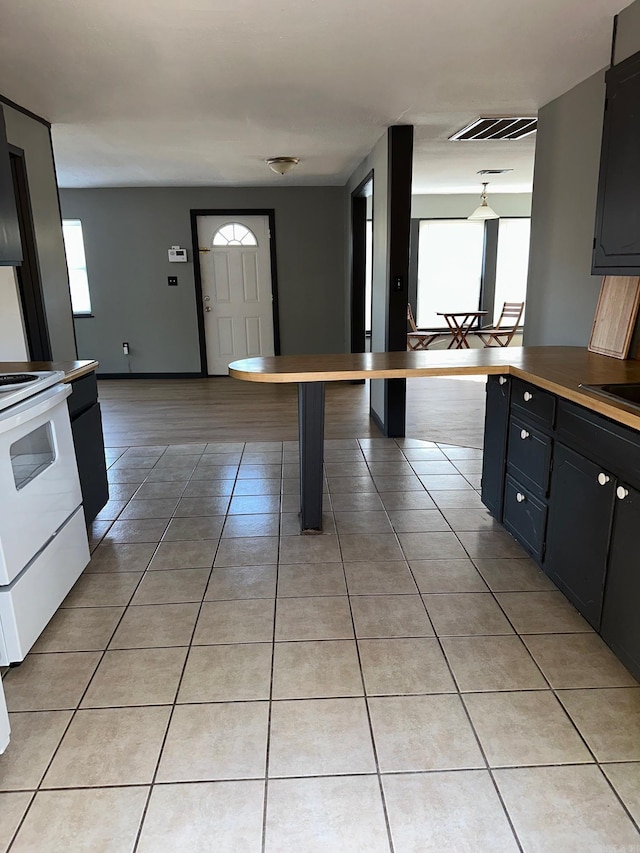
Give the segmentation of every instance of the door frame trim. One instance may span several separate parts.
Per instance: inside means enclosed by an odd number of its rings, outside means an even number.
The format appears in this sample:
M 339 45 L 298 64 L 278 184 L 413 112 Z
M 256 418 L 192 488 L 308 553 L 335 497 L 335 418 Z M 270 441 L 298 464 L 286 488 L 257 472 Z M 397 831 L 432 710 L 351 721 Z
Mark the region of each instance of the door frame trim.
M 375 191 L 374 172 L 373 168 L 351 193 L 351 218 L 350 273 L 350 352 L 366 352 L 366 333 L 365 300 L 366 286 L 365 276 L 366 270 L 366 200 L 368 194 L 373 195 Z M 371 193 L 364 192 L 371 184 Z
M 15 268 L 23 318 L 23 322 L 27 346 L 31 361 L 52 361 L 52 351 L 42 285 L 42 278 L 38 256 L 34 222 L 24 149 L 9 144 L 9 157 L 19 225 L 23 256 L 22 264 Z
M 206 339 L 202 291 L 202 283 L 199 253 L 197 226 L 197 217 L 202 216 L 264 216 L 268 217 L 270 256 L 270 263 L 272 294 L 272 306 L 274 341 L 274 355 L 280 355 L 280 333 L 278 291 L 276 241 L 275 208 L 261 209 L 217 208 L 215 209 L 191 209 L 190 212 L 196 304 L 201 368 L 201 376 L 209 377 L 206 350 Z

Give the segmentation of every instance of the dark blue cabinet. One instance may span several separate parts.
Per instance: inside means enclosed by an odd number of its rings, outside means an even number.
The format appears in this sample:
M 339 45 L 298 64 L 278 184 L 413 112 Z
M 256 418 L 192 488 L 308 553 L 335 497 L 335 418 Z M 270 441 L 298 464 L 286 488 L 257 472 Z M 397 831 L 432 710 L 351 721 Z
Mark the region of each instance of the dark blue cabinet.
M 511 379 L 507 376 L 489 376 L 486 387 L 486 405 L 481 499 L 494 517 L 501 521 L 503 513 L 504 477 L 504 463 L 506 454 L 509 419 Z
M 640 493 L 622 483 L 617 486 L 613 531 L 609 556 L 601 625 L 601 634 L 611 648 L 636 678 L 640 678 L 640 555 L 639 551 L 640 533 Z
M 606 95 L 592 263 L 592 274 L 640 274 L 640 203 L 638 197 L 640 180 L 640 52 L 609 69 L 606 75 Z
M 613 513 L 616 479 L 600 466 L 561 445 L 556 445 L 550 495 L 544 570 L 597 631 L 600 625 L 607 559 Z
M 635 676 L 640 678 L 640 432 L 529 385 L 524 389 L 518 379 L 499 382 L 498 377 L 488 378 L 482 486 L 482 501 L 601 635 Z

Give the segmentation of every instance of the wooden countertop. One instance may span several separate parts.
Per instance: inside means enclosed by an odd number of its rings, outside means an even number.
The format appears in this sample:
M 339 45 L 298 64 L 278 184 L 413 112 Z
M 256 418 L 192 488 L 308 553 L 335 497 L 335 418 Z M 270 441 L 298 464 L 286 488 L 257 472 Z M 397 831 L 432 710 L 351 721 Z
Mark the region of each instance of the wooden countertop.
M 80 360 L 75 361 L 35 362 L 0 362 L 0 372 L 4 373 L 17 372 L 23 372 L 55 370 L 62 370 L 65 374 L 64 382 L 70 382 L 75 380 L 96 370 L 100 364 L 94 360 Z
M 236 379 L 257 382 L 280 383 L 430 376 L 506 374 L 518 377 L 614 420 L 640 430 L 640 412 L 629 405 L 607 400 L 578 386 L 584 384 L 640 382 L 640 361 L 615 359 L 589 352 L 585 348 L 569 347 L 511 347 L 462 350 L 284 356 L 247 359 L 229 364 L 229 374 Z

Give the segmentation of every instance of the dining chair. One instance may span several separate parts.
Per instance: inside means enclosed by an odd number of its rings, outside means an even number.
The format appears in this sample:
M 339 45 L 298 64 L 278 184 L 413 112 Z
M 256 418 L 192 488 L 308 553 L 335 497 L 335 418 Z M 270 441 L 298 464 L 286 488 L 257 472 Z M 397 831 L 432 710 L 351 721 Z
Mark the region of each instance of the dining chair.
M 409 326 L 409 330 L 407 333 L 407 348 L 414 351 L 421 350 L 426 350 L 437 338 L 441 337 L 442 332 L 435 332 L 417 328 L 410 303 L 407 306 L 407 319 Z
M 502 309 L 498 322 L 492 327 L 485 327 L 478 330 L 474 333 L 482 340 L 485 348 L 496 346 L 504 347 L 509 345 L 516 333 L 524 310 L 525 302 L 505 302 Z

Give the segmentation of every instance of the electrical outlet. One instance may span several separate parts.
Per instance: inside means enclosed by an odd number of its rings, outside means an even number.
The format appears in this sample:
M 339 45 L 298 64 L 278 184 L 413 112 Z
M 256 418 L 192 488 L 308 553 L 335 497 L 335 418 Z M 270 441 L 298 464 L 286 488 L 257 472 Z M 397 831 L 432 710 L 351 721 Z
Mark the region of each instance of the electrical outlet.
M 168 286 L 178 286 L 178 277 L 176 276 L 168 276 Z

